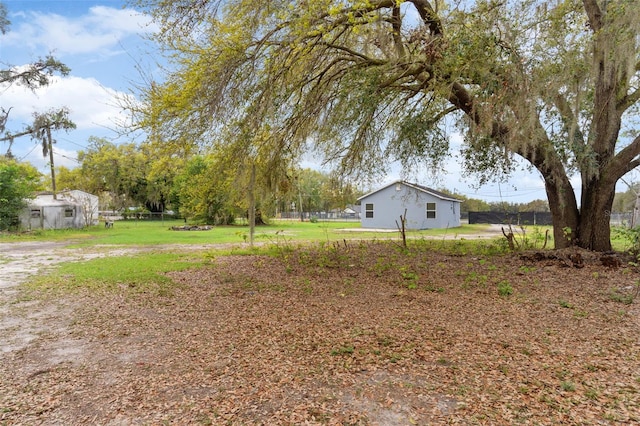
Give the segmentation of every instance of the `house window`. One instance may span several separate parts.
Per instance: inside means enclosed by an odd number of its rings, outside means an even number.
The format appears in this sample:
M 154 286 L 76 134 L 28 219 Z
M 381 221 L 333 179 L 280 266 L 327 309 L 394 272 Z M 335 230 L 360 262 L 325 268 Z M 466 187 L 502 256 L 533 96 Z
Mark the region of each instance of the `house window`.
M 426 203 L 426 218 L 429 219 L 435 219 L 436 217 L 436 203 Z
M 40 209 L 31 209 L 30 213 L 30 217 L 33 218 L 39 218 L 41 217 L 41 213 Z
M 65 209 L 65 217 L 69 218 L 70 217 L 74 217 L 74 210 L 70 208 L 66 208 L 68 209 Z
M 373 209 L 374 211 L 373 203 L 369 203 L 365 204 L 365 217 L 368 218 L 373 218 L 374 216 L 374 214 Z

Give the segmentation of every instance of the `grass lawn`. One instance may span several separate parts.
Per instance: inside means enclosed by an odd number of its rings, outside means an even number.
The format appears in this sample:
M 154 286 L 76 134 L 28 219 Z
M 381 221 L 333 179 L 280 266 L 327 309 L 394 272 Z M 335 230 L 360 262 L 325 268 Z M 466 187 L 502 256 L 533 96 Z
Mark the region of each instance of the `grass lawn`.
M 109 229 L 99 226 L 79 230 L 73 229 L 37 231 L 19 234 L 0 234 L 0 242 L 25 241 L 67 241 L 76 246 L 109 245 L 150 245 L 173 244 L 204 244 L 242 243 L 248 241 L 249 227 L 240 225 L 228 226 L 217 226 L 208 231 L 173 231 L 170 227 L 184 225 L 179 221 L 142 221 L 128 220 L 115 222 L 114 227 Z M 332 241 L 346 239 L 385 239 L 398 237 L 399 232 L 353 232 L 354 229 L 360 229 L 360 222 L 306 222 L 272 220 L 269 225 L 256 227 L 254 239 L 259 243 L 282 243 L 290 241 Z M 480 233 L 487 229 L 487 225 L 465 225 L 457 228 L 416 231 L 408 231 L 407 235 L 414 238 L 437 236 Z
M 223 244 L 248 242 L 249 230 L 248 225 L 217 226 L 209 231 L 172 231 L 170 227 L 183 225 L 182 221 L 167 221 L 127 220 L 115 222 L 114 228 L 106 229 L 102 226 L 96 226 L 85 229 L 43 230 L 20 233 L 0 233 L 0 242 L 39 241 L 65 241 L 77 247 L 86 247 L 96 245 L 138 245 L 187 244 Z M 271 220 L 269 225 L 256 227 L 254 239 L 256 243 L 269 243 L 280 244 L 295 241 L 329 241 L 359 239 L 392 239 L 400 237 L 400 233 L 394 230 L 390 232 L 353 231 L 362 230 L 359 222 L 336 222 L 332 221 L 312 223 L 308 221 L 303 222 L 288 220 Z M 486 232 L 490 225 L 478 224 L 474 225 L 464 225 L 455 228 L 407 231 L 407 238 L 464 238 Z M 546 231 L 549 235 L 548 248 L 553 248 L 552 236 L 554 232 L 550 226 L 513 227 L 519 238 L 523 238 L 522 229 L 532 248 L 542 248 Z M 626 251 L 631 247 L 636 237 L 634 232 L 615 226 L 612 230 L 612 247 L 618 251 Z M 503 238 L 498 232 L 495 238 Z

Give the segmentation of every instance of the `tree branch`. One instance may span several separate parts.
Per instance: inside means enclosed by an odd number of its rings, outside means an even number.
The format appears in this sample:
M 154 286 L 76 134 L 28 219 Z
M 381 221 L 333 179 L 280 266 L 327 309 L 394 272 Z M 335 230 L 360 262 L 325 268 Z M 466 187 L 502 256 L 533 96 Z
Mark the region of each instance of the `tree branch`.
M 476 125 L 483 125 L 481 116 L 475 105 L 474 99 L 468 91 L 462 84 L 456 82 L 451 85 L 451 92 L 447 100 L 464 112 Z M 506 144 L 506 137 L 511 130 L 503 124 L 493 120 L 491 124 L 491 133 L 489 136 L 493 139 L 503 144 Z
M 443 31 L 442 24 L 435 11 L 427 0 L 409 0 L 415 6 L 423 21 L 433 35 L 442 35 Z
M 640 89 L 637 89 L 621 99 L 618 103 L 617 107 L 619 111 L 625 111 L 634 104 L 640 100 Z
M 628 165 L 627 169 L 630 171 L 640 166 L 640 159 L 636 159 L 636 160 L 631 161 Z
M 71 72 L 69 68 L 51 56 L 49 56 L 44 59 L 39 60 L 29 65 L 22 71 L 17 71 L 15 68 L 6 70 L 0 70 L 0 84 L 14 84 L 22 84 L 32 90 L 38 87 L 42 87 L 48 85 L 50 81 L 49 79 L 56 71 L 64 76 Z
M 349 20 L 349 16 L 357 17 L 361 17 L 365 14 L 371 12 L 382 9 L 391 8 L 396 7 L 396 0 L 374 0 L 367 2 L 366 7 L 347 7 L 340 10 L 336 15 L 341 17 L 334 22 L 337 26 Z M 325 12 L 318 15 L 316 20 L 320 21 L 331 16 L 330 12 Z
M 559 93 L 557 93 L 553 96 L 554 104 L 560 113 L 561 119 L 569 135 L 568 136 L 571 140 L 577 137 L 583 146 L 586 142 L 584 135 L 577 124 L 577 120 L 566 98 Z
M 401 29 L 402 25 L 402 20 L 400 14 L 400 9 L 398 6 L 394 6 L 392 12 L 392 22 L 393 34 L 394 45 L 399 59 L 403 59 L 406 58 L 406 51 L 404 45 L 402 41 Z
M 640 160 L 636 159 L 640 153 L 640 134 L 628 145 L 615 155 L 610 163 L 611 171 L 616 180 L 623 176 L 630 171 L 637 167 Z
M 372 65 L 378 65 L 376 66 L 384 65 L 388 61 L 375 59 L 365 55 L 345 46 L 325 42 L 321 42 L 317 44 L 327 47 L 344 52 L 351 56 L 358 58 Z
M 21 137 L 23 136 L 30 135 L 34 132 L 33 131 L 32 129 L 27 129 L 29 130 L 19 132 L 14 134 L 8 133 L 4 137 L 0 138 L 0 142 L 11 141 L 15 138 Z
M 3 109 L 5 108 L 0 107 L 0 133 L 4 132 L 8 118 L 10 112 L 12 108 L 11 106 L 8 110 Z
M 383 88 L 389 87 L 393 85 L 400 80 L 404 79 L 408 77 L 416 77 L 425 72 L 425 67 L 421 64 L 404 64 L 399 67 L 401 71 L 397 75 L 393 75 L 383 81 L 380 82 L 380 87 Z
M 602 21 L 603 17 L 603 14 L 596 0 L 583 0 L 583 4 L 588 17 L 590 25 L 594 32 L 601 30 L 603 25 Z

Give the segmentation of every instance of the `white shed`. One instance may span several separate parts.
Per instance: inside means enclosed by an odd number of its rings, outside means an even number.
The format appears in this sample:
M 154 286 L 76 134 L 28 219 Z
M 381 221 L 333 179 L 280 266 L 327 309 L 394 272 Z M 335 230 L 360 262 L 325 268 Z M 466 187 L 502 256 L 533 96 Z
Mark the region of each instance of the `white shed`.
M 57 196 L 58 199 L 63 199 L 72 201 L 82 205 L 82 217 L 84 222 L 83 226 L 97 225 L 99 222 L 99 197 L 95 195 L 79 190 L 67 190 L 60 192 Z
M 38 194 L 35 198 L 28 200 L 27 206 L 20 215 L 20 222 L 22 227 L 26 229 L 52 229 L 81 228 L 97 223 L 98 219 L 98 197 L 81 191 L 64 191 L 57 195 L 55 200 L 52 193 L 44 193 Z
M 400 221 L 400 217 L 406 213 L 405 229 L 426 229 L 460 227 L 460 209 L 461 201 L 443 193 L 420 185 L 401 181 L 396 181 L 384 187 L 369 193 L 359 198 L 361 205 L 361 224 L 363 228 L 396 229 Z

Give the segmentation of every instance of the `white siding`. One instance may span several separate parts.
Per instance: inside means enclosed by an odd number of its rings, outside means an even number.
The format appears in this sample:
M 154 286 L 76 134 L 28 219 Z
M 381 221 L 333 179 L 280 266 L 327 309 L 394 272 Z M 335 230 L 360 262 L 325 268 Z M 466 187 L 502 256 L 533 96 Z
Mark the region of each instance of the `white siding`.
M 97 223 L 97 215 L 98 197 L 81 191 L 66 191 L 59 194 L 58 198 L 54 199 L 52 194 L 41 194 L 28 201 L 28 206 L 20 215 L 21 226 L 26 229 L 49 229 L 82 228 L 85 226 Z
M 361 223 L 363 228 L 397 229 L 397 224 L 400 224 L 400 216 L 405 214 L 406 208 L 406 229 L 426 229 L 456 227 L 460 225 L 460 202 L 449 199 L 444 199 L 408 185 L 401 183 L 395 183 L 384 188 L 366 195 L 360 199 L 362 208 Z M 435 218 L 427 218 L 427 203 L 435 203 Z M 372 217 L 367 211 L 367 204 L 373 204 Z

